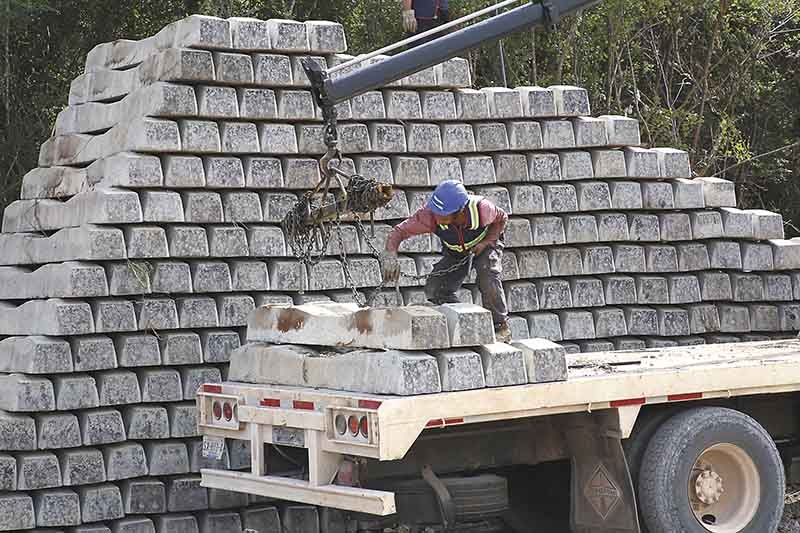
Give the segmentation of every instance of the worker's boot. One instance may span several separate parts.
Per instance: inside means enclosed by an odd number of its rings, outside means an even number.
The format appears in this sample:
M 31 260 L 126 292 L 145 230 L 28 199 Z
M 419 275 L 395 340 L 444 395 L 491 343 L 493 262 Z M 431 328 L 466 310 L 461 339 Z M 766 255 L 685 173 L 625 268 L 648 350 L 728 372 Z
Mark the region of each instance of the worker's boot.
M 500 324 L 495 324 L 495 336 L 497 342 L 502 342 L 509 343 L 512 339 L 512 333 L 509 326 L 507 322 L 504 322 Z

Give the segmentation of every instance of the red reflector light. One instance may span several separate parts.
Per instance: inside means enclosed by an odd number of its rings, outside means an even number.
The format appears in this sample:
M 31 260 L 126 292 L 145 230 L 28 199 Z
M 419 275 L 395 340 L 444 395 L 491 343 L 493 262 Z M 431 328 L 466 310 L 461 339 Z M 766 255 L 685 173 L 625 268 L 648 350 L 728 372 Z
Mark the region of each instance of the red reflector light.
M 610 407 L 619 407 L 628 406 L 641 405 L 645 404 L 646 400 L 645 398 L 632 398 L 628 399 L 618 400 L 610 402 Z
M 358 400 L 358 408 L 369 409 L 378 409 L 382 403 L 381 401 L 373 400 Z
M 223 405 L 223 414 L 226 420 L 227 421 L 231 421 L 233 417 L 233 408 L 232 404 L 228 402 L 224 402 Z
M 222 416 L 222 407 L 220 403 L 221 402 L 215 401 L 213 404 L 212 409 L 213 415 L 215 420 L 220 420 Z
M 668 395 L 668 401 L 682 401 L 689 400 L 702 399 L 702 393 L 685 393 L 687 394 L 682 394 Z
M 445 422 L 441 419 L 434 419 L 429 421 L 426 425 L 426 427 L 435 427 L 442 426 Z
M 348 419 L 348 426 L 351 434 L 354 436 L 358 435 L 359 431 L 359 419 L 355 416 L 351 415 Z
M 314 402 L 295 400 L 293 402 L 293 408 L 295 409 L 310 410 L 314 410 Z
M 347 430 L 347 421 L 344 415 L 339 414 L 335 418 L 334 423 L 335 421 L 335 426 L 336 432 L 340 435 L 344 435 Z
M 368 426 L 369 426 L 367 417 L 363 416 L 360 420 L 360 432 L 363 437 L 368 438 Z
M 451 418 L 443 420 L 445 425 L 456 424 L 460 424 L 464 423 L 464 419 L 462 418 Z
M 279 399 L 263 399 L 260 401 L 260 405 L 266 407 L 274 407 L 278 408 L 282 405 L 281 404 Z
M 216 384 L 204 384 L 202 387 L 203 392 L 207 393 L 222 394 L 222 385 Z

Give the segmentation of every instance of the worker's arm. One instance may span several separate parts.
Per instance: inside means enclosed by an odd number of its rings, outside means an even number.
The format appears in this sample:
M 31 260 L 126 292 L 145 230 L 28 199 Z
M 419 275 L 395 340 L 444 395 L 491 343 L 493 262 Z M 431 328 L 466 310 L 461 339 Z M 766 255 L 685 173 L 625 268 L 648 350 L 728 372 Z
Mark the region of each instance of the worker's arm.
M 489 200 L 483 199 L 478 206 L 481 226 L 489 226 L 488 232 L 485 238 L 478 244 L 474 247 L 473 252 L 475 255 L 479 255 L 487 248 L 495 245 L 504 231 L 508 220 L 508 216 L 503 209 L 497 206 Z
M 412 216 L 393 228 L 387 238 L 386 245 L 386 251 L 396 253 L 403 241 L 416 235 L 431 233 L 435 232 L 436 224 L 434 216 L 431 210 L 426 207 L 422 207 L 415 212 Z

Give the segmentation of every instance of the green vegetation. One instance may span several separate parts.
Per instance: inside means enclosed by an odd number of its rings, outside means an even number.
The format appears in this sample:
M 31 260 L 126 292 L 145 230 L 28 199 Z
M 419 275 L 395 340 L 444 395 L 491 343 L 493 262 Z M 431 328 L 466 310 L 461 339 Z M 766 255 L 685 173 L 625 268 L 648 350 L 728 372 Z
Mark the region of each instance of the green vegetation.
M 741 205 L 778 211 L 800 228 L 800 0 L 607 0 L 583 14 L 562 20 L 557 33 L 527 32 L 506 39 L 504 46 L 508 86 L 570 84 L 587 87 L 595 114 L 624 114 L 640 119 L 644 143 L 689 149 L 696 174 L 724 177 L 736 181 Z M 95 44 L 121 38 L 138 39 L 152 34 L 168 23 L 191 13 L 227 16 L 336 20 L 345 24 L 351 53 L 363 53 L 402 37 L 399 0 L 122 0 L 108 3 L 94 0 L 0 0 L 0 204 L 5 205 L 17 197 L 21 176 L 36 165 L 39 146 L 49 137 L 56 115 L 66 103 L 70 81 L 82 72 L 85 55 Z M 469 53 L 477 85 L 503 84 L 497 44 Z M 451 0 L 451 15 L 459 16 L 490 4 L 485 0 Z M 788 234 L 800 233 L 790 225 Z

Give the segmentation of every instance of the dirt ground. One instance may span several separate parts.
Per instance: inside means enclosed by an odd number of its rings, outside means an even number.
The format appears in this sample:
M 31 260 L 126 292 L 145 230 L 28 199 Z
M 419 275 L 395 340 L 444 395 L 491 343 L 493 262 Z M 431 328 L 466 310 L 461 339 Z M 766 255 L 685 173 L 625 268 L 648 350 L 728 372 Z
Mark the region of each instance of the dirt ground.
M 800 533 L 800 484 L 793 486 L 787 486 L 786 495 L 786 505 L 783 519 L 779 528 L 779 533 Z

